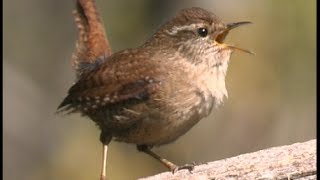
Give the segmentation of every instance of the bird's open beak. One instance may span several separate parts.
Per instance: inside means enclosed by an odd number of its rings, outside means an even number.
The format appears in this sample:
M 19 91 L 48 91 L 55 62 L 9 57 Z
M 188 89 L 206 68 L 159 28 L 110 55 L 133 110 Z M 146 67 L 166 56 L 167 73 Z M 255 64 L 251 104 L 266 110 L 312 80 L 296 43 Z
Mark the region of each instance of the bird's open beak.
M 244 21 L 242 22 L 230 23 L 226 25 L 226 29 L 215 38 L 214 43 L 219 44 L 217 45 L 222 46 L 228 49 L 232 49 L 237 50 L 254 55 L 254 53 L 248 50 L 236 47 L 232 45 L 224 44 L 223 42 L 229 31 L 233 29 L 243 25 L 252 24 L 252 23 L 248 21 Z

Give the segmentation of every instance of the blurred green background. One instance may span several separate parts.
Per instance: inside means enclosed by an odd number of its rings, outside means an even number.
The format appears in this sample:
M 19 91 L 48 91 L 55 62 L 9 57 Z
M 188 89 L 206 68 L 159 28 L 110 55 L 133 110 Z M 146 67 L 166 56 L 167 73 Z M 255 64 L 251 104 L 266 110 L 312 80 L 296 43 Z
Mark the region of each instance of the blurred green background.
M 154 149 L 154 151 L 178 164 L 213 161 L 270 147 L 305 141 L 316 138 L 316 0 L 286 0 L 263 0 L 259 1 L 245 0 L 179 0 L 175 1 L 165 0 L 160 1 L 140 0 L 133 1 L 117 0 L 97 0 L 97 4 L 103 19 L 110 42 L 114 51 L 137 46 L 150 37 L 157 27 L 182 8 L 196 6 L 205 8 L 213 12 L 226 22 L 249 20 L 255 24 L 233 30 L 226 41 L 254 51 L 255 56 L 237 52 L 232 55 L 227 77 L 227 88 L 230 96 L 221 107 L 215 110 L 212 115 L 199 123 L 185 135 L 174 143 Z M 93 122 L 76 114 L 63 117 L 54 114 L 57 106 L 65 96 L 75 77 L 70 64 L 71 55 L 74 49 L 77 33 L 71 12 L 74 8 L 75 1 L 57 0 L 32 0 L 26 1 L 4 0 L 4 141 L 4 179 L 9 180 L 24 179 L 28 180 L 75 179 L 79 180 L 98 179 L 100 171 L 101 145 L 98 139 L 99 133 Z M 162 165 L 146 155 L 138 152 L 134 145 L 112 142 L 110 146 L 108 165 L 108 175 L 110 179 L 133 179 L 166 171 Z

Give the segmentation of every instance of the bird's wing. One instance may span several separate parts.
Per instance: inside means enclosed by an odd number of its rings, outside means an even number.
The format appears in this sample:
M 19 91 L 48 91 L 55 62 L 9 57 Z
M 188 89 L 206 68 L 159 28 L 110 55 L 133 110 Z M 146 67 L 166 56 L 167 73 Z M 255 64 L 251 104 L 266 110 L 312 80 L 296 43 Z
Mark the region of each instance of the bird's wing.
M 123 55 L 124 59 L 120 54 L 117 59 L 111 58 L 99 67 L 91 72 L 87 73 L 76 82 L 69 90 L 67 96 L 58 108 L 61 111 L 69 110 L 76 111 L 81 110 L 82 112 L 92 109 L 98 109 L 102 107 L 110 106 L 127 101 L 136 100 L 143 101 L 148 99 L 150 95 L 156 91 L 160 87 L 161 82 L 155 78 L 157 71 L 157 67 L 155 67 L 153 63 L 147 62 L 142 65 L 138 60 L 131 60 L 124 57 L 128 57 Z

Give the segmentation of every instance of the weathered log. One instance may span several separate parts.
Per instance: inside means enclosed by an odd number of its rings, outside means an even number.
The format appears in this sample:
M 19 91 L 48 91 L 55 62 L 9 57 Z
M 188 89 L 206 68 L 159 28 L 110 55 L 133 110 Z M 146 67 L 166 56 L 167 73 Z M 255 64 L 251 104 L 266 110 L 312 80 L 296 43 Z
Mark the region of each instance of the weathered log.
M 140 179 L 143 180 L 157 180 L 161 179 L 172 180 L 182 179 L 189 180 L 204 180 L 208 179 L 212 180 L 237 179 L 254 179 L 265 180 L 274 179 L 278 180 L 301 179 L 316 179 L 316 140 L 312 140 L 302 143 L 297 143 L 290 145 L 271 148 L 251 153 L 241 155 L 234 157 L 216 161 L 196 166 L 192 173 L 186 170 L 179 171 L 174 174 L 167 172 Z

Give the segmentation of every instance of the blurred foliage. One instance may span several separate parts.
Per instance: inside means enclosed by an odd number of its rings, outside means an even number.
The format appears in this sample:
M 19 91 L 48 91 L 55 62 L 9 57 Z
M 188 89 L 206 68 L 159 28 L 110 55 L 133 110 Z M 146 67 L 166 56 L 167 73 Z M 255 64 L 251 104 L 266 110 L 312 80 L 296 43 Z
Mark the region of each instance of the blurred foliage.
M 249 20 L 255 24 L 234 30 L 228 37 L 227 42 L 253 50 L 257 56 L 251 56 L 239 52 L 233 53 L 227 78 L 227 86 L 229 97 L 222 106 L 214 111 L 211 116 L 203 120 L 185 135 L 174 143 L 155 149 L 161 155 L 179 164 L 194 162 L 204 162 L 216 160 L 269 147 L 309 140 L 316 138 L 316 1 L 286 0 L 241 1 L 227 0 L 199 0 L 155 1 L 139 0 L 135 1 L 115 0 L 104 1 L 98 0 L 97 4 L 103 18 L 109 39 L 114 51 L 140 45 L 166 20 L 181 8 L 195 6 L 203 7 L 215 13 L 226 22 Z M 4 0 L 4 157 L 4 179 L 98 179 L 100 171 L 101 146 L 98 140 L 99 132 L 92 122 L 78 115 L 63 117 L 54 114 L 56 108 L 75 78 L 70 65 L 70 59 L 77 35 L 71 12 L 74 7 L 74 1 L 56 0 L 32 0 L 26 1 Z M 164 171 L 164 167 L 151 158 L 137 151 L 134 145 L 112 142 L 110 146 L 108 165 L 108 174 L 111 179 L 134 179 Z

